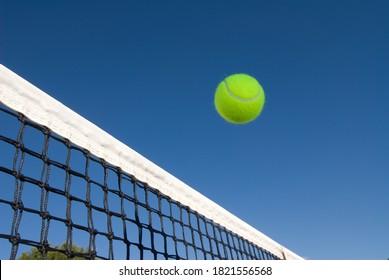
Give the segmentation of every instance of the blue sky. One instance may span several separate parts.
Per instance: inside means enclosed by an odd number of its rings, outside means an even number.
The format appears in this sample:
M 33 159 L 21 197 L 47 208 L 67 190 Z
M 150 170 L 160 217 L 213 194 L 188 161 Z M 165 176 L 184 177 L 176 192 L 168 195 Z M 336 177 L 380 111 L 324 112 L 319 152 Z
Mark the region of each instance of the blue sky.
M 389 81 L 389 2 L 376 0 L 364 1 L 269 1 L 204 1 L 38 1 L 0 0 L 0 62 L 6 66 L 234 214 L 298 254 L 309 259 L 384 259 L 389 257 Z M 221 80 L 232 73 L 247 73 L 257 78 L 265 90 L 266 102 L 262 115 L 255 121 L 246 125 L 232 125 L 220 118 L 213 106 L 214 91 Z

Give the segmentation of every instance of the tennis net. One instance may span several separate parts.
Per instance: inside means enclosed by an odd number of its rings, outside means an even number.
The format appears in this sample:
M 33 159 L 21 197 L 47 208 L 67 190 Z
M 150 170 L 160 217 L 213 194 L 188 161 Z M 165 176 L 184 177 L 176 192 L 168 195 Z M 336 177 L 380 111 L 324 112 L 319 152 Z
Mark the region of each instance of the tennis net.
M 36 258 L 49 259 L 59 255 L 66 259 L 222 259 L 250 260 L 255 259 L 302 259 L 300 257 L 250 226 L 102 130 L 5 67 L 0 64 L 0 259 Z

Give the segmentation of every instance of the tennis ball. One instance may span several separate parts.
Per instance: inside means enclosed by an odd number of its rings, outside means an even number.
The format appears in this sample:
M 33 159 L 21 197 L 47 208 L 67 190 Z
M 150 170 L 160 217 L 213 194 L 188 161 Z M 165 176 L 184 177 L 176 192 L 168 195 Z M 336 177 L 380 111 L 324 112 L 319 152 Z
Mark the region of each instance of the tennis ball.
M 218 86 L 215 93 L 215 97 L 214 101 L 217 112 L 226 120 L 235 124 L 244 124 L 254 120 L 259 116 L 262 111 L 265 101 L 265 95 L 263 89 L 256 79 L 246 74 L 234 74 L 224 79 Z

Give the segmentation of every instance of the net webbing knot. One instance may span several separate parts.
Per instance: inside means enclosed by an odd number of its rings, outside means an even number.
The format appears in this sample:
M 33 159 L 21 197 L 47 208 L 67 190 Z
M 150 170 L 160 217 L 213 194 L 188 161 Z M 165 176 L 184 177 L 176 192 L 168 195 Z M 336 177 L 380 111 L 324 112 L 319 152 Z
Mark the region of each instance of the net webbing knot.
M 12 245 L 14 245 L 14 246 L 19 244 L 20 242 L 20 240 L 21 238 L 19 233 L 15 234 L 17 235 L 13 235 L 9 237 L 9 240 Z
M 21 212 L 24 208 L 24 205 L 22 201 L 16 201 L 18 202 L 13 202 L 12 201 L 11 206 L 14 211 L 21 210 Z

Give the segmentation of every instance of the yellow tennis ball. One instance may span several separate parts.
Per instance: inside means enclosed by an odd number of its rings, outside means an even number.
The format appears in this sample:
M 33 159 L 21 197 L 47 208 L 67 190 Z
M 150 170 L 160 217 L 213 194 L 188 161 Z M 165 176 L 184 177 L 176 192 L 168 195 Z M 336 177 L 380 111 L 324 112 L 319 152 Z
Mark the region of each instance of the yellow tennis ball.
M 217 112 L 226 120 L 232 123 L 239 124 L 244 124 L 254 120 L 259 116 L 262 111 L 265 101 L 265 95 L 262 87 L 255 78 L 245 74 L 234 74 L 224 79 L 217 87 L 214 101 Z

